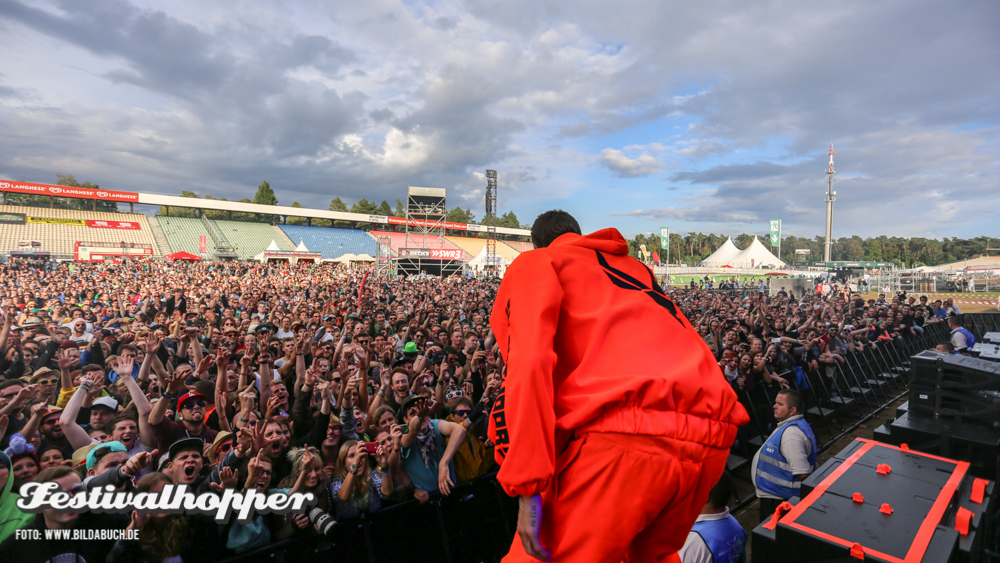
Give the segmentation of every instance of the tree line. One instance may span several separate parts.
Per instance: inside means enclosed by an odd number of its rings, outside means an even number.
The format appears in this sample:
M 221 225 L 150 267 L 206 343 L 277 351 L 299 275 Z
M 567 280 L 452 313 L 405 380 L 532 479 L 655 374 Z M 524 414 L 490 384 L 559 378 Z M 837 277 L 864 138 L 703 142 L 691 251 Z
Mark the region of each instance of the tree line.
M 989 237 L 982 236 L 969 239 L 953 237 L 940 240 L 920 237 L 890 237 L 885 235 L 865 238 L 856 235 L 835 239 L 830 256 L 833 261 L 862 261 L 891 262 L 898 266 L 915 267 L 940 264 L 973 258 L 979 255 L 985 255 L 988 248 L 992 249 Z M 693 232 L 686 235 L 670 233 L 670 262 L 695 266 L 722 246 L 729 236 L 720 234 Z M 781 239 L 781 259 L 788 264 L 823 261 L 825 236 L 811 238 L 788 236 Z M 630 253 L 640 259 L 640 245 L 645 245 L 648 252 L 658 252 L 661 261 L 666 261 L 666 250 L 661 249 L 660 236 L 654 233 L 637 234 L 629 243 Z M 742 250 L 748 247 L 755 236 L 776 255 L 778 249 L 771 246 L 767 232 L 761 234 L 743 233 L 732 237 L 735 245 Z M 808 255 L 795 254 L 797 249 L 806 249 L 810 251 Z
M 328 206 L 329 211 L 388 216 L 405 217 L 405 207 L 401 199 L 397 198 L 393 207 L 385 199 L 378 203 L 363 197 L 349 206 L 339 195 L 331 200 Z M 316 218 L 297 217 L 289 215 L 283 219 L 288 225 L 305 225 L 353 229 L 372 230 L 381 226 L 370 223 Z M 279 216 L 206 209 L 202 211 L 210 219 L 279 223 L 283 220 Z M 278 205 L 278 199 L 266 179 L 260 183 L 253 199 L 245 198 L 234 201 L 242 203 L 254 203 L 264 205 Z M 486 217 L 476 223 L 476 214 L 467 208 L 456 207 L 448 211 L 446 221 L 454 223 L 479 224 L 486 224 Z M 513 210 L 497 217 L 497 226 L 513 228 L 531 228 L 522 226 Z M 173 216 L 198 218 L 202 210 L 195 208 L 171 208 L 168 213 Z M 180 197 L 220 201 L 230 201 L 226 198 L 216 198 L 210 195 L 202 196 L 190 191 L 182 191 Z M 289 206 L 295 208 L 305 208 L 299 202 L 295 201 Z M 160 214 L 168 215 L 166 207 L 160 206 Z M 449 234 L 456 234 L 462 231 L 449 231 Z

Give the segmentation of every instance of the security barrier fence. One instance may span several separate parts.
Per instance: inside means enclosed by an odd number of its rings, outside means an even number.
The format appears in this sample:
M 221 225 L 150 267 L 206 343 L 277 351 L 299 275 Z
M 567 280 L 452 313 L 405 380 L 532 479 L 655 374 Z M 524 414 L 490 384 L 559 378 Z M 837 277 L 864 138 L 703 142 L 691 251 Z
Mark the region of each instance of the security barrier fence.
M 513 540 L 517 516 L 518 502 L 504 493 L 493 474 L 454 487 L 450 496 L 433 495 L 425 505 L 412 501 L 387 508 L 358 520 L 339 522 L 332 527 L 328 535 L 282 541 L 228 560 L 235 563 L 270 561 L 281 563 L 314 561 L 320 558 L 349 563 L 443 562 L 447 563 L 498 562 L 508 551 Z M 925 325 L 923 332 L 901 339 L 880 341 L 846 357 L 844 361 L 814 370 L 791 371 L 779 374 L 804 394 L 807 404 L 805 416 L 816 433 L 820 451 L 826 450 L 838 440 L 907 394 L 909 357 L 949 339 L 949 331 L 946 322 Z M 750 461 L 774 428 L 772 405 L 778 388 L 761 384 L 739 394 L 740 401 L 750 414 L 751 423 L 741 428 L 729 458 L 728 469 L 735 477 L 750 481 Z M 965 325 L 980 339 L 985 332 L 999 331 L 1000 314 L 964 314 Z M 733 511 L 754 501 L 753 495 L 737 499 Z

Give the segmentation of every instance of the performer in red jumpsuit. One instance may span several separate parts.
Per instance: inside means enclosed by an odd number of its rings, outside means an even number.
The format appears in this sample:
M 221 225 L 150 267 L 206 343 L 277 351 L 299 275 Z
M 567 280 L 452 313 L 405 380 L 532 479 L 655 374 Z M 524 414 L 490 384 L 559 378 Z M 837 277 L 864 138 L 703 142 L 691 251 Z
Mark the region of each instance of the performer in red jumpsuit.
M 504 562 L 550 561 L 579 563 L 679 561 L 676 555 L 721 473 L 739 426 L 750 421 L 702 338 L 659 287 L 650 269 L 628 255 L 628 243 L 615 228 L 581 236 L 577 220 L 559 209 L 540 215 L 531 230 L 535 249 L 520 255 L 507 269 L 490 319 L 505 365 L 504 384 L 491 414 L 489 430 L 501 468 L 497 477 L 508 494 L 521 497 L 516 538 Z

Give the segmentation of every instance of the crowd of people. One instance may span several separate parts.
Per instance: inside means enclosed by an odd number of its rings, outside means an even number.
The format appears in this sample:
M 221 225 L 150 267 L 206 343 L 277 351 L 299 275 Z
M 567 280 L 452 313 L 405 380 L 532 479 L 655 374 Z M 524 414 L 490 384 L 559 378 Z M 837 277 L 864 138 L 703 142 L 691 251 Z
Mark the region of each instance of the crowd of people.
M 78 554 L 87 561 L 219 560 L 286 539 L 327 533 L 329 522 L 348 520 L 403 502 L 427 502 L 433 495 L 448 495 L 455 485 L 496 471 L 493 450 L 485 429 L 500 386 L 503 363 L 487 323 L 500 281 L 489 277 L 403 277 L 347 270 L 331 265 L 231 263 L 172 263 L 143 260 L 120 263 L 66 264 L 15 262 L 0 265 L 0 429 L 3 435 L 0 458 L 0 553 L 15 553 L 24 562 L 55 560 L 61 554 Z M 737 292 L 678 287 L 667 292 L 715 353 L 726 379 L 736 389 L 797 387 L 793 368 L 821 371 L 864 347 L 912 335 L 960 310 L 952 304 L 926 304 L 926 298 L 861 299 L 841 287 L 797 299 L 782 290 L 771 296 L 747 285 Z M 167 484 L 187 484 L 194 492 L 221 494 L 225 489 L 314 493 L 319 503 L 309 514 L 259 515 L 251 522 L 218 524 L 207 517 L 174 514 L 22 513 L 14 507 L 21 484 L 54 481 L 67 492 L 110 486 L 124 491 L 159 491 Z M 137 532 L 139 540 L 18 542 L 14 530 L 126 528 Z

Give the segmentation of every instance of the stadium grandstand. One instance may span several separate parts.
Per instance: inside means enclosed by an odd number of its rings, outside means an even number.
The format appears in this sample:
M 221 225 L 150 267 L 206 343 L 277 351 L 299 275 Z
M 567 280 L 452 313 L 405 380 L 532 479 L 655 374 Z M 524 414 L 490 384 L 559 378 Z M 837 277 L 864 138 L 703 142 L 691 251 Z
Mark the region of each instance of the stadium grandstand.
M 54 258 L 90 260 L 90 257 L 80 258 L 77 254 L 80 242 L 91 243 L 90 248 L 122 248 L 122 244 L 127 245 L 128 253 L 140 256 L 161 257 L 166 249 L 160 249 L 156 243 L 148 220 L 145 215 L 0 205 L 0 252 L 14 255 L 21 254 L 47 255 Z M 115 255 L 112 249 L 100 255 Z
M 290 225 L 281 225 L 280 228 L 291 241 L 302 241 L 310 250 L 320 252 L 324 260 L 333 260 L 349 254 L 358 255 L 366 254 L 373 257 L 377 256 L 378 251 L 376 239 L 365 232 L 360 230 Z
M 923 269 L 943 270 L 952 271 L 975 270 L 1000 270 L 1000 256 L 981 256 L 979 257 L 944 264 L 940 264 L 932 267 L 924 267 Z
M 417 202 L 415 209 L 408 208 L 406 218 L 283 206 L 189 198 L 147 193 L 125 192 L 0 180 L 0 192 L 54 197 L 129 203 L 130 214 L 0 205 L 0 253 L 11 255 L 42 255 L 61 260 L 103 260 L 124 257 L 161 257 L 183 251 L 204 259 L 264 260 L 275 257 L 317 255 L 328 261 L 352 256 L 386 257 L 399 272 L 447 274 L 461 271 L 486 248 L 488 226 L 443 221 L 445 189 L 408 187 L 408 197 Z M 495 227 L 496 254 L 507 264 L 531 247 L 529 230 Z M 208 219 L 203 212 L 210 210 L 272 218 L 276 223 Z M 288 225 L 289 217 L 355 224 L 357 229 Z M 170 216 L 170 208 L 195 209 L 200 218 Z M 160 214 L 151 217 L 141 214 L 142 206 L 156 209 Z M 379 242 L 388 243 L 389 253 L 379 253 Z M 472 236 L 454 236 L 467 231 Z

